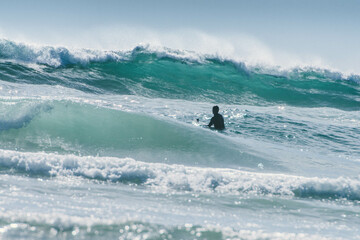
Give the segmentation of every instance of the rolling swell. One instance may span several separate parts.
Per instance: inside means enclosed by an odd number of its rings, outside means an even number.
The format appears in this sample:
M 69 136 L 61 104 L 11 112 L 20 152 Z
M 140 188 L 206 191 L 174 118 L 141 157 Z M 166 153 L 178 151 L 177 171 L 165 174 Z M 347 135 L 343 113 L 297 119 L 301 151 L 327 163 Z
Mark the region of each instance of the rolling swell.
M 160 51 L 142 47 L 138 47 L 130 51 L 122 51 L 71 50 L 64 48 L 44 47 L 36 49 L 29 46 L 2 40 L 0 44 L 0 79 L 5 81 L 38 84 L 62 85 L 66 87 L 78 89 L 82 91 L 100 94 L 110 93 L 143 96 L 153 98 L 186 99 L 184 100 L 234 104 L 263 105 L 285 104 L 294 106 L 319 107 L 329 107 L 347 110 L 358 110 L 360 105 L 359 95 L 360 91 L 359 76 L 344 77 L 341 73 L 332 72 L 325 69 L 301 68 L 284 71 L 259 67 L 247 67 L 243 64 L 210 56 L 204 56 L 189 52 L 177 51 L 166 49 Z M 38 64 L 36 68 L 22 63 Z

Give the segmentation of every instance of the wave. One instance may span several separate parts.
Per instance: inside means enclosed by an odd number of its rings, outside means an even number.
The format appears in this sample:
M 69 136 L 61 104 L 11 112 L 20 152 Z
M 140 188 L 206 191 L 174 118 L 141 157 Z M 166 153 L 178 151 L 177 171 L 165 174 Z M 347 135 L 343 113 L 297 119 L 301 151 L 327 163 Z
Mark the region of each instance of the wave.
M 43 216 L 21 216 L 21 214 L 12 217 L 12 221 L 16 220 L 16 223 L 8 223 L 6 216 L 0 223 L 1 228 L 0 237 L 21 239 L 24 238 L 39 238 L 46 239 L 50 238 L 83 239 L 118 239 L 122 240 L 129 239 L 195 239 L 238 239 L 251 240 L 256 239 L 260 240 L 273 239 L 287 239 L 302 240 L 311 239 L 326 240 L 333 239 L 316 234 L 312 234 L 284 232 L 268 232 L 261 230 L 235 230 L 229 227 L 212 226 L 210 225 L 204 226 L 188 224 L 173 226 L 165 226 L 160 224 L 137 221 L 125 221 L 103 220 L 92 217 L 70 217 L 57 213 L 56 216 L 53 214 L 40 214 Z M 26 221 L 23 219 L 30 219 Z
M 0 100 L 0 148 L 9 150 L 57 152 L 63 154 L 90 155 L 125 157 L 130 157 L 144 161 L 153 162 L 180 163 L 179 164 L 238 168 L 242 167 L 258 169 L 258 164 L 262 163 L 267 171 L 299 173 L 299 169 L 311 169 L 313 165 L 323 161 L 330 164 L 323 164 L 317 170 L 327 174 L 335 173 L 331 167 L 342 165 L 344 170 L 341 174 L 357 175 L 354 167 L 357 160 L 359 147 L 356 136 L 359 132 L 356 125 L 359 121 L 356 112 L 348 112 L 330 109 L 302 109 L 286 107 L 286 111 L 279 107 L 222 106 L 222 112 L 225 117 L 226 131 L 218 132 L 202 128 L 194 119 L 198 118 L 202 124 L 209 123 L 211 105 L 199 103 L 195 106 L 192 102 L 175 100 L 151 99 L 132 96 L 97 96 L 59 87 L 41 86 L 35 88 L 24 83 L 18 90 L 21 96 L 17 97 L 2 96 Z M 296 163 L 289 162 L 289 152 L 298 156 L 299 149 L 306 149 Z M 344 154 L 350 162 L 343 163 L 337 158 L 338 154 Z M 8 84 L 2 88 L 7 91 L 12 91 L 17 84 Z M 28 97 L 26 91 L 34 92 L 40 96 Z M 329 122 L 333 127 L 328 128 Z M 302 174 L 308 174 L 306 170 Z
M 266 164 L 268 168 L 284 169 L 277 165 L 276 161 L 271 161 L 257 153 L 225 138 L 215 132 L 205 131 L 200 127 L 188 126 L 183 123 L 175 122 L 158 117 L 153 117 L 142 114 L 126 112 L 95 105 L 65 101 L 21 100 L 10 105 L 0 104 L 0 112 L 3 106 L 6 114 L 12 117 L 12 122 L 9 117 L 8 123 L 0 128 L 0 143 L 3 148 L 12 149 L 20 149 L 24 151 L 41 151 L 78 154 L 115 156 L 122 157 L 129 156 L 135 158 L 140 158 L 145 161 L 157 162 L 162 161 L 194 165 L 195 164 L 214 166 L 224 165 L 256 168 L 259 162 Z M 12 116 L 12 112 L 16 112 L 22 117 Z
M 208 194 L 216 193 L 223 194 L 246 194 L 275 195 L 305 198 L 334 199 L 344 198 L 350 200 L 360 201 L 360 179 L 343 177 L 333 178 L 304 177 L 279 174 L 250 172 L 246 171 L 222 168 L 208 168 L 192 167 L 181 165 L 158 163 L 147 163 L 128 158 L 100 157 L 50 154 L 44 153 L 35 153 L 0 150 L 0 166 L 3 170 L 10 169 L 25 173 L 31 176 L 78 176 L 90 179 L 96 180 L 116 182 L 141 184 L 159 192 L 176 191 L 187 191 Z
M 203 55 L 192 52 L 164 48 L 155 50 L 148 46 L 140 46 L 128 51 L 102 51 L 82 49 L 74 50 L 58 47 L 34 47 L 5 40 L 0 40 L 0 80 L 21 83 L 58 85 L 98 94 L 108 94 L 135 95 L 153 98 L 183 99 L 193 101 L 214 102 L 218 103 L 263 105 L 284 104 L 296 106 L 331 107 L 348 110 L 358 110 L 360 88 L 359 84 L 360 76 L 356 75 L 347 76 L 341 73 L 325 69 L 307 67 L 284 70 L 277 67 L 255 66 L 247 66 L 243 63 L 215 56 Z

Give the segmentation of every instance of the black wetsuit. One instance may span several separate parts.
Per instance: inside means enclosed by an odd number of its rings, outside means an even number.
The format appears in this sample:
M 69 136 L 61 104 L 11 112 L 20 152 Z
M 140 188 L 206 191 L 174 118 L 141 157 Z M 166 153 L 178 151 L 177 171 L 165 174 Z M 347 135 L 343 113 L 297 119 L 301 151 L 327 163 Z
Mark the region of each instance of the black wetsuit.
M 208 125 L 210 128 L 213 124 L 214 126 L 214 128 L 218 130 L 222 130 L 225 129 L 224 122 L 224 120 L 221 114 L 214 114 L 214 115 L 211 119 L 210 123 Z

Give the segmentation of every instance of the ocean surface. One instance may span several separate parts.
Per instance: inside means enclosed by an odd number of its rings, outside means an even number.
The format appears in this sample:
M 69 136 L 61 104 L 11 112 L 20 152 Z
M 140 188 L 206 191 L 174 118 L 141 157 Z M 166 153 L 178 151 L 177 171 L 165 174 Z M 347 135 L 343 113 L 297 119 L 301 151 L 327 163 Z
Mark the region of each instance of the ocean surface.
M 2 39 L 0 43 L 0 239 L 360 239 L 360 76 L 347 74 L 323 68 L 305 67 L 286 69 L 279 66 L 250 65 L 230 59 L 183 50 L 142 46 L 126 51 L 107 51 L 45 46 L 33 46 Z M 213 105 L 218 105 L 225 120 L 226 129 L 222 131 L 211 130 L 204 126 L 210 121 Z

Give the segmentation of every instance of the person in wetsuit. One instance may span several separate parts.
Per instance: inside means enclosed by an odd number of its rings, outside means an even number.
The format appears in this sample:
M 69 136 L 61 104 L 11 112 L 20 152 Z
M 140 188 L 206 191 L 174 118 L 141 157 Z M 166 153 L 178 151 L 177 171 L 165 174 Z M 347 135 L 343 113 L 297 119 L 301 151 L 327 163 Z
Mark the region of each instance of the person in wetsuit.
M 223 116 L 222 115 L 217 112 L 219 112 L 219 108 L 218 106 L 214 106 L 212 110 L 212 111 L 214 115 L 211 119 L 210 124 L 209 122 L 208 127 L 212 127 L 210 126 L 214 125 L 214 128 L 218 130 L 222 130 L 225 129 Z

